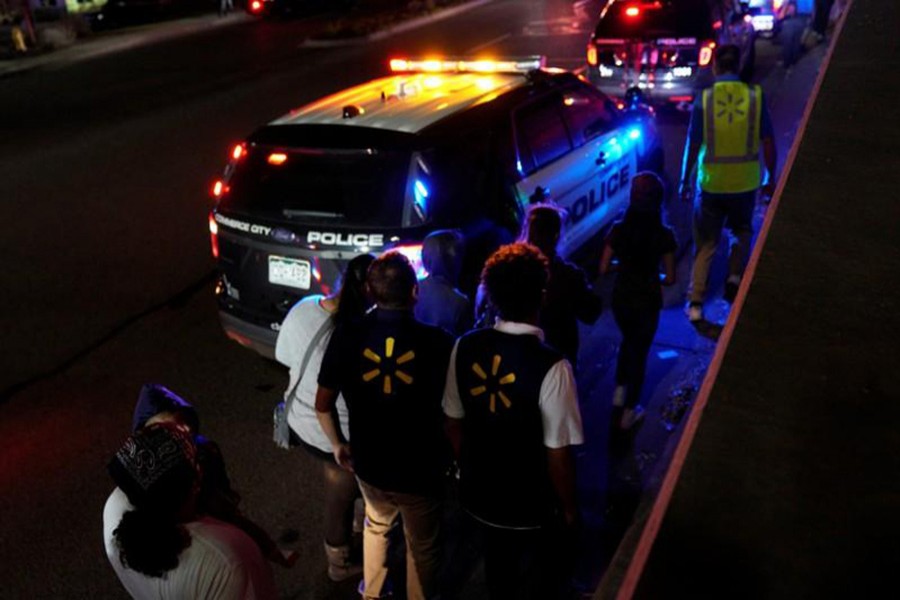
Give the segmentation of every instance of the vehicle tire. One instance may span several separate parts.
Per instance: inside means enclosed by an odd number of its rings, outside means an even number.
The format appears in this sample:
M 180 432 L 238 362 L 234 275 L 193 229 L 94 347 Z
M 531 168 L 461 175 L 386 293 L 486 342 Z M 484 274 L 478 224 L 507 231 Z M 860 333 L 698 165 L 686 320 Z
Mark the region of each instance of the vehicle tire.
M 741 69 L 740 78 L 746 83 L 750 83 L 753 77 L 755 69 L 755 50 L 756 38 L 750 46 L 750 49 L 742 70 Z

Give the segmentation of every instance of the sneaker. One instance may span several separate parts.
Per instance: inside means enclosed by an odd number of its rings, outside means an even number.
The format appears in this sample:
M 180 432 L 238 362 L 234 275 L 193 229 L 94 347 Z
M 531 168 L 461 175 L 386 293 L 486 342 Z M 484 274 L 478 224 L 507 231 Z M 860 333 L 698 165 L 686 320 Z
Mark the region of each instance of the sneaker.
M 702 303 L 698 302 L 690 302 L 686 308 L 686 313 L 690 322 L 695 323 L 703 320 L 703 307 Z
M 730 304 L 734 303 L 739 287 L 740 281 L 740 277 L 736 276 L 729 276 L 724 287 L 723 299 Z
M 631 409 L 626 409 L 620 422 L 620 428 L 624 430 L 630 429 L 645 418 L 645 411 L 643 407 L 638 405 Z

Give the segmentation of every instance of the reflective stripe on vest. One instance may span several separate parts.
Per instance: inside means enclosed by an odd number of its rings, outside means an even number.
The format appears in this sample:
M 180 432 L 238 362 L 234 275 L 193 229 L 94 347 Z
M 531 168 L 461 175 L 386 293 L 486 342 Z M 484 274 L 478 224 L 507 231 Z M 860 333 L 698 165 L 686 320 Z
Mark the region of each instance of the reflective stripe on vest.
M 699 184 L 702 190 L 714 193 L 738 193 L 758 188 L 761 180 L 761 172 L 759 160 L 759 143 L 762 95 L 759 86 L 750 86 L 738 81 L 716 82 L 712 88 L 705 90 L 701 99 L 704 118 L 703 131 L 703 144 L 700 154 Z

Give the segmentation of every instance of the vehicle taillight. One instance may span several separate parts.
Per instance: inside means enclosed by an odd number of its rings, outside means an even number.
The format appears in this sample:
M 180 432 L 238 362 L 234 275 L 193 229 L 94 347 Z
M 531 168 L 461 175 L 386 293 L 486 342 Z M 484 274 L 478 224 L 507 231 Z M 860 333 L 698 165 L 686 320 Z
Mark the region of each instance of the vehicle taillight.
M 630 6 L 625 9 L 624 14 L 628 17 L 632 18 L 636 18 L 640 15 L 640 11 L 639 7 L 635 6 Z
M 210 235 L 211 246 L 211 250 L 213 258 L 218 259 L 219 257 L 218 234 L 218 226 L 212 213 L 211 212 L 208 218 L 208 223 Z
M 231 158 L 234 160 L 238 160 L 244 157 L 247 153 L 245 144 L 241 143 L 243 144 L 238 144 L 233 147 L 231 154 Z
M 716 46 L 715 42 L 709 42 L 700 47 L 698 62 L 700 66 L 707 66 L 711 62 L 713 55 L 713 50 Z
M 267 162 L 272 165 L 278 166 L 284 164 L 287 160 L 287 154 L 283 153 L 270 153 L 267 159 Z
M 587 49 L 587 61 L 589 65 L 594 66 L 598 65 L 598 54 L 596 46 L 592 44 L 590 44 Z
M 229 186 L 221 180 L 216 180 L 212 187 L 211 192 L 213 197 L 217 199 L 220 198 L 230 190 Z
M 253 13 L 257 13 L 261 12 L 263 6 L 261 0 L 253 0 L 250 4 L 250 11 Z

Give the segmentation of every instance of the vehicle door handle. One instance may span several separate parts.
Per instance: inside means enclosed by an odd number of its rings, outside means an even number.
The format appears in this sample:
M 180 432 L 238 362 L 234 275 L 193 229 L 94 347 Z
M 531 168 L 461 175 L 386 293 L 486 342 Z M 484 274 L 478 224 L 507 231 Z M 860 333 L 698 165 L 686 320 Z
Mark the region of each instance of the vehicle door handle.
M 596 166 L 601 166 L 605 165 L 606 161 L 606 156 L 605 152 L 600 151 L 595 161 Z

